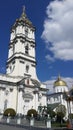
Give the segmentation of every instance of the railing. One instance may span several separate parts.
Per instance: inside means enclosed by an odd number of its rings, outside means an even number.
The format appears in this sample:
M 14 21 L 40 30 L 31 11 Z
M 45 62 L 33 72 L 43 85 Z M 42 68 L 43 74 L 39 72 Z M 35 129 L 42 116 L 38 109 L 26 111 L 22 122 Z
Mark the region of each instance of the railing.
M 7 124 L 5 123 L 15 125 L 20 124 L 26 126 L 31 126 L 30 122 L 31 123 L 30 121 L 32 119 L 28 120 L 30 119 L 26 119 L 26 117 L 22 118 L 17 118 L 5 117 L 1 117 L 0 122 L 1 123 Z M 46 128 L 46 124 L 45 120 L 39 121 L 34 119 L 34 124 L 32 124 L 36 127 L 41 127 Z
M 45 129 L 52 130 L 68 130 L 66 129 L 72 130 L 72 128 L 56 128 L 58 127 L 54 128 L 51 128 L 50 119 L 44 120 L 46 119 L 41 120 L 37 120 L 32 117 L 29 119 L 25 118 L 27 117 L 21 118 L 17 118 L 19 117 L 14 118 L 8 117 L 1 117 L 0 120 L 0 124 L 5 125 L 14 126 L 12 127 L 16 126 L 15 127 L 27 128 L 27 130 L 47 130 Z

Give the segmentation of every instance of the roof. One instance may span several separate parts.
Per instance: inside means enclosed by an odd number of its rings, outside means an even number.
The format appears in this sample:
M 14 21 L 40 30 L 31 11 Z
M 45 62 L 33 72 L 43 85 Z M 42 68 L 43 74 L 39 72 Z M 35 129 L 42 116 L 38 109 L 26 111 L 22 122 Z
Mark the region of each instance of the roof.
M 66 82 L 62 80 L 60 76 L 58 76 L 58 78 L 54 83 L 54 87 L 61 86 L 67 86 Z
M 61 103 L 55 103 L 53 104 L 48 104 L 48 107 L 52 109 L 53 110 Z
M 26 14 L 25 7 L 23 7 L 23 10 L 21 15 L 20 18 L 16 19 L 16 21 L 13 26 L 12 28 L 15 28 L 19 23 L 19 25 L 22 24 L 24 26 L 26 24 L 30 26 L 31 27 L 33 27 L 31 28 L 35 30 L 35 28 L 32 23 L 29 19 Z

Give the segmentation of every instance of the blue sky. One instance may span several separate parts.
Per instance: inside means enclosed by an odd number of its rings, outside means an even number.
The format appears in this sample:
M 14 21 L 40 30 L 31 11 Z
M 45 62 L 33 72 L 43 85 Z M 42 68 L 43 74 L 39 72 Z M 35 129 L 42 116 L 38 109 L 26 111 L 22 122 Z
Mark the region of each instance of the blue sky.
M 36 49 L 37 69 L 37 74 L 39 79 L 44 82 L 45 81 L 49 80 L 55 77 L 60 73 L 63 77 L 73 77 L 73 29 L 73 0 L 60 0 L 58 1 L 50 0 L 9 0 L 1 0 L 0 3 L 0 73 L 5 73 L 6 59 L 7 61 L 8 52 L 8 48 L 10 37 L 10 29 L 11 27 L 14 23 L 17 17 L 18 18 L 19 18 L 22 12 L 22 6 L 25 5 L 26 9 L 26 13 L 28 17 L 36 28 Z

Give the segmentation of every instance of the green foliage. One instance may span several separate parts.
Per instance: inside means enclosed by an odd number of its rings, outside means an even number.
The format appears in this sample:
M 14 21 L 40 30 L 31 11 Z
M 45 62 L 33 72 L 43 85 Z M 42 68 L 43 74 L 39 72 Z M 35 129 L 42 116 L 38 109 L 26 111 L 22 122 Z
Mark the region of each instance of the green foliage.
M 39 106 L 38 107 L 39 112 L 43 111 L 42 110 L 42 106 L 41 105 Z
M 31 117 L 32 113 L 33 115 L 33 117 L 37 117 L 37 111 L 34 109 L 30 109 L 29 111 L 28 109 L 27 116 Z
M 63 105 L 59 105 L 56 109 L 56 113 L 61 116 L 61 113 L 63 118 L 66 114 L 66 107 Z
M 57 122 L 61 122 L 63 120 L 64 114 L 63 112 L 58 112 L 57 115 Z
M 73 119 L 73 113 L 70 113 L 69 116 L 70 119 Z
M 49 114 L 51 118 L 51 119 L 55 117 L 56 113 L 51 109 L 52 108 L 48 106 L 47 109 L 47 114 Z
M 16 114 L 15 110 L 12 108 L 7 108 L 4 112 L 4 116 L 9 116 L 14 117 Z
M 59 122 L 60 122 L 64 119 L 62 118 L 65 117 L 66 113 L 66 107 L 64 105 L 60 105 L 56 108 L 57 120 Z
M 61 127 L 65 127 L 66 128 L 67 127 L 67 123 L 65 122 L 63 123 L 62 121 L 62 125 L 60 122 L 56 122 L 52 123 L 52 128 L 56 128 L 56 127 L 60 128 Z

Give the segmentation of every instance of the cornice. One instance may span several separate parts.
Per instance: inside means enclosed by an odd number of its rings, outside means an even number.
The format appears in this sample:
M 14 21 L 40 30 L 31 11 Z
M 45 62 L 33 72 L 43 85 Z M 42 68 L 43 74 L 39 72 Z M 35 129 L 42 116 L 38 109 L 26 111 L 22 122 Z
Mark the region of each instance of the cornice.
M 16 37 L 12 40 L 11 40 L 9 45 L 10 47 L 10 44 L 17 43 L 18 39 L 21 39 L 23 41 L 21 42 L 26 42 L 26 41 L 30 43 L 33 43 L 35 45 L 36 44 L 34 39 L 30 38 L 27 37 L 27 39 L 24 34 L 20 33 L 22 34 L 16 35 Z
M 27 57 L 32 58 L 35 60 L 35 58 L 31 56 L 27 55 L 25 55 L 25 54 L 20 52 L 20 53 L 16 53 L 9 58 L 7 62 L 7 64 L 15 59 L 19 59 L 20 58 L 28 61 L 32 61 L 31 62 L 36 64 L 36 61 L 33 61 L 32 59 L 28 59 Z M 20 55 L 18 54 L 20 54 L 24 56 L 26 56 L 28 57 L 16 56 L 16 54 Z

